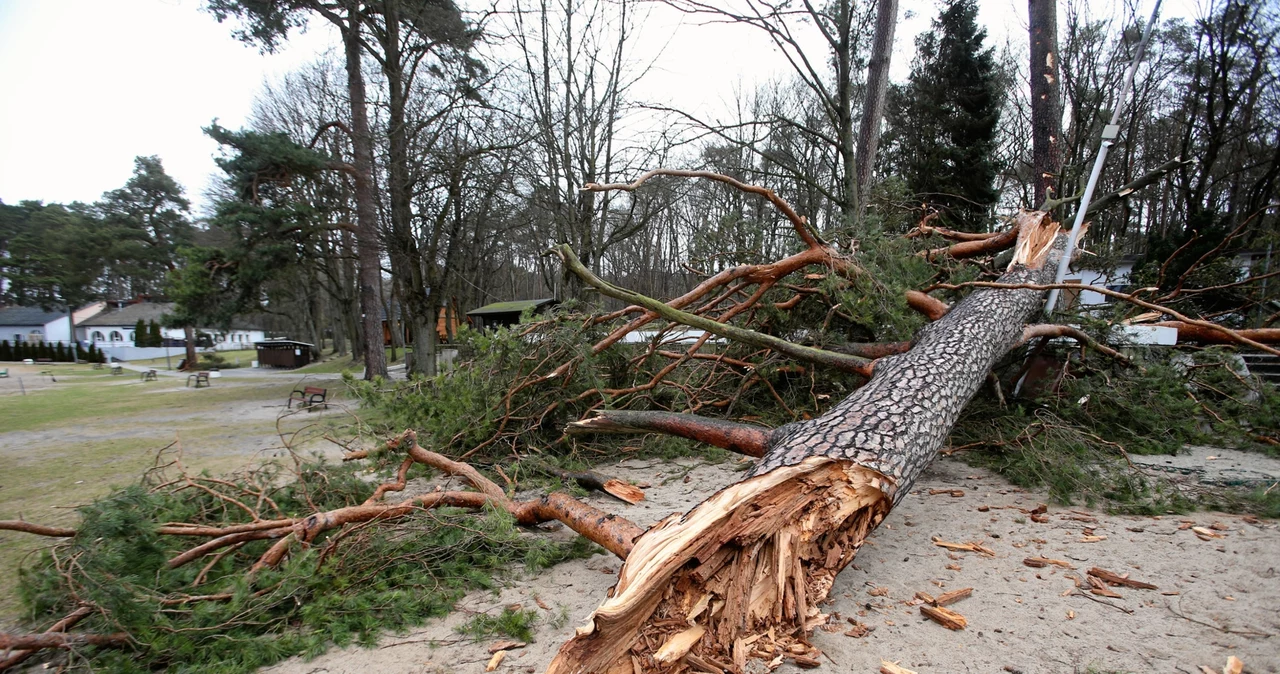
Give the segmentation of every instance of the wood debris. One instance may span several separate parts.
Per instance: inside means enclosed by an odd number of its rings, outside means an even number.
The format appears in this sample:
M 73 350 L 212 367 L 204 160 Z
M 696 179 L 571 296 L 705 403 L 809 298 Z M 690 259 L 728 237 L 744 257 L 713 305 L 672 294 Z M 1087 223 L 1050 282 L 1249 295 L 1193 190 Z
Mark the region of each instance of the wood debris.
M 528 645 L 524 642 L 509 640 L 501 640 L 489 646 L 488 651 L 490 654 L 494 654 L 499 651 L 508 650 L 513 650 L 523 648 Z
M 1131 579 L 1097 567 L 1092 567 L 1087 572 L 1088 576 L 1096 577 L 1110 585 L 1115 586 L 1123 586 L 1138 589 L 1158 590 L 1157 586 L 1152 584 Z
M 965 617 L 949 609 L 925 605 L 920 607 L 920 612 L 930 619 L 948 629 L 955 630 L 963 630 L 967 625 L 967 621 Z
M 855 638 L 860 638 L 864 637 L 874 630 L 874 626 L 869 626 L 852 618 L 848 619 L 852 626 L 848 631 L 844 632 L 844 635 Z
M 1091 592 L 1097 595 L 1112 598 L 1123 598 L 1123 596 L 1113 591 L 1101 580 L 1094 576 L 1088 576 L 1087 579 L 1091 587 Z
M 884 586 L 880 586 L 878 587 L 874 587 L 868 591 L 869 596 L 883 597 L 887 596 L 889 592 L 888 588 Z
M 1202 540 L 1209 541 L 1207 540 L 1225 538 L 1225 535 L 1204 527 L 1192 526 L 1191 531 Z
M 486 665 L 485 670 L 487 672 L 491 672 L 495 671 L 505 658 L 507 651 L 503 650 L 496 651 Z
M 1080 538 L 1078 542 L 1085 543 L 1092 543 L 1107 540 L 1107 535 L 1085 535 Z
M 954 590 L 940 595 L 931 603 L 935 606 L 942 607 L 955 603 L 972 595 L 973 587 Z
M 881 674 L 917 674 L 913 671 L 902 667 L 895 662 L 890 662 L 882 660 L 879 672 Z
M 654 655 L 654 659 L 660 664 L 666 665 L 683 658 L 702 637 L 707 630 L 700 625 L 696 625 L 671 636 Z
M 1028 557 L 1023 560 L 1023 565 L 1034 568 L 1043 568 L 1049 565 L 1054 565 L 1069 570 L 1074 570 L 1075 568 L 1072 564 L 1066 561 L 1041 557 Z
M 952 497 L 962 497 L 966 494 L 963 489 L 929 489 L 929 495 L 935 495 L 946 494 Z
M 1242 661 L 1233 655 L 1228 657 L 1227 662 L 1223 669 L 1223 674 L 1241 674 L 1243 670 L 1244 665 Z
M 645 494 L 639 487 L 628 483 L 618 479 L 610 479 L 603 483 L 603 490 L 617 498 L 633 505 L 645 500 Z
M 942 547 L 950 550 L 970 552 L 977 552 L 986 556 L 995 557 L 995 552 L 976 542 L 961 543 L 949 542 L 935 539 L 933 542 L 935 546 Z

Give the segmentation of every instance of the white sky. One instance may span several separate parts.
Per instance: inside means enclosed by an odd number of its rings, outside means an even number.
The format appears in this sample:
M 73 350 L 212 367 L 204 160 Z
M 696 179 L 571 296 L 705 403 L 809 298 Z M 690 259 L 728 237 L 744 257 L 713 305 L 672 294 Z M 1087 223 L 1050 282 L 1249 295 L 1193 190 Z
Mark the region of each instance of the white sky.
M 218 172 L 212 158 L 217 146 L 200 131 L 214 119 L 230 129 L 241 127 L 263 82 L 277 78 L 337 44 L 336 33 L 315 22 L 306 34 L 295 34 L 280 54 L 264 55 L 232 38 L 230 24 L 219 24 L 193 0 L 0 0 L 0 199 L 9 204 L 28 199 L 56 202 L 95 201 L 105 191 L 121 187 L 131 174 L 135 155 L 157 155 L 198 206 L 210 177 Z M 641 55 L 667 46 L 638 93 L 659 102 L 706 110 L 761 81 L 787 72 L 787 65 L 760 34 L 744 27 L 683 25 L 676 29 L 668 16 L 655 11 L 650 24 L 641 28 Z M 1026 0 L 980 0 L 980 21 L 988 27 L 989 44 L 1002 44 L 1008 34 L 1025 43 Z M 934 0 L 900 0 L 900 18 L 910 11 L 915 17 L 899 21 L 894 58 L 895 80 L 907 72 L 916 34 L 928 27 L 938 8 Z M 1194 0 L 1166 0 L 1163 16 L 1191 14 Z M 1095 0 L 1094 5 L 1110 8 L 1112 0 Z M 1150 0 L 1141 0 L 1144 14 L 1149 12 Z

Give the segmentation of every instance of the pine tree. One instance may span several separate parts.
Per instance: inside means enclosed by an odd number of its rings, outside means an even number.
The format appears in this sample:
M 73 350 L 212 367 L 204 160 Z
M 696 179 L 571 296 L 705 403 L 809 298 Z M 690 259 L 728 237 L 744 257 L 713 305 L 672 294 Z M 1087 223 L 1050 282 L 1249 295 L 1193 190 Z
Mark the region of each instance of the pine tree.
M 61 342 L 57 342 L 54 347 L 54 359 L 58 362 L 65 362 L 67 359 L 66 351 L 64 346 Z
M 157 347 L 163 346 L 164 339 L 159 325 L 154 319 L 150 321 L 149 328 L 149 342 L 148 346 Z
M 11 361 L 15 360 L 13 351 L 8 341 L 9 340 L 0 340 L 0 361 Z
M 76 362 L 87 361 L 86 353 L 78 340 L 74 344 L 74 361 Z
M 990 212 L 998 197 L 993 185 L 997 170 L 994 154 L 1004 85 L 992 48 L 983 48 L 986 32 L 977 26 L 977 0 L 950 0 L 934 21 L 932 30 L 917 37 L 917 52 L 908 84 L 895 88 L 890 101 L 888 119 L 890 126 L 888 159 L 891 171 L 901 176 L 918 198 L 941 210 L 943 219 L 948 226 L 967 231 L 985 231 Z
M 150 346 L 148 339 L 147 325 L 140 317 L 136 322 L 134 328 L 134 347 L 143 347 Z

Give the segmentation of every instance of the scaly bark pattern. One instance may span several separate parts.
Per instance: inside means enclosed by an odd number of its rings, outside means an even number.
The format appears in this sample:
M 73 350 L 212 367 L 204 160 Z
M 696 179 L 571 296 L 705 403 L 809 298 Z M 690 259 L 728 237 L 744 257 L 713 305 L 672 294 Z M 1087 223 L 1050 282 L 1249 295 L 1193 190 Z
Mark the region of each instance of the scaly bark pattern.
M 876 360 L 873 378 L 862 388 L 817 419 L 789 424 L 776 430 L 771 449 L 754 468 L 751 475 L 761 475 L 782 466 L 798 464 L 807 457 L 820 455 L 849 460 L 879 472 L 896 481 L 895 500 L 903 495 L 939 449 L 963 408 L 980 388 L 994 363 L 1020 340 L 1025 322 L 1041 305 L 1042 291 L 1024 290 L 972 294 L 935 322 L 922 329 L 909 352 Z M 1052 249 L 1038 265 L 1016 264 L 1000 278 L 1011 283 L 1041 283 L 1051 279 L 1066 238 L 1059 235 Z M 1047 215 L 1027 211 L 1020 218 L 1039 218 Z

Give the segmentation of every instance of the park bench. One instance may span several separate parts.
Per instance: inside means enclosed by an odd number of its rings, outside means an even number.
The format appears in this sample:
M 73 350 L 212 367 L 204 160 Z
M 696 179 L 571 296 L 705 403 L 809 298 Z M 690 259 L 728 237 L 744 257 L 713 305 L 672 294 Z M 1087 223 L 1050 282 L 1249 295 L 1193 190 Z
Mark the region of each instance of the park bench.
M 187 382 L 187 386 L 191 386 L 193 381 L 195 388 L 199 389 L 202 385 L 206 387 L 210 386 L 211 384 L 208 371 L 201 371 L 188 376 Z
M 8 372 L 8 368 L 2 368 L 4 369 L 0 369 L 0 378 L 6 378 L 9 376 Z
M 157 372 L 154 368 L 141 372 L 141 379 L 143 382 L 150 381 L 157 381 Z
M 123 370 L 122 366 L 118 365 L 113 365 L 111 369 L 111 375 L 123 375 Z
M 97 370 L 105 369 L 104 368 L 104 364 L 100 362 L 94 362 L 92 365 L 92 369 Z
M 315 387 L 306 387 L 302 389 L 295 389 L 292 393 L 286 405 L 291 408 L 292 402 L 296 400 L 300 402 L 300 408 L 305 405 L 309 409 L 316 405 L 323 405 L 327 408 L 327 389 Z

